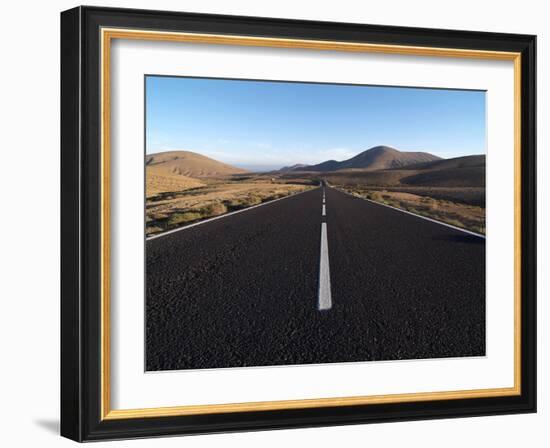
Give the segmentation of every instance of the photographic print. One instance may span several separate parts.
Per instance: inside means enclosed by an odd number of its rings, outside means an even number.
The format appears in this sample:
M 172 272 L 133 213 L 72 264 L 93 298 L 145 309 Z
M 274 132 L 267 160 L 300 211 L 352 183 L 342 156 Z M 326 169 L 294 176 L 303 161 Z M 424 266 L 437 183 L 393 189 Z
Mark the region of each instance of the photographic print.
M 536 412 L 536 36 L 526 35 L 158 11 L 130 10 L 81 6 L 61 13 L 61 435 L 77 441 L 120 439 Z
M 145 76 L 145 105 L 146 371 L 154 371 L 485 356 L 486 347 L 485 244 L 486 91 L 161 76 Z

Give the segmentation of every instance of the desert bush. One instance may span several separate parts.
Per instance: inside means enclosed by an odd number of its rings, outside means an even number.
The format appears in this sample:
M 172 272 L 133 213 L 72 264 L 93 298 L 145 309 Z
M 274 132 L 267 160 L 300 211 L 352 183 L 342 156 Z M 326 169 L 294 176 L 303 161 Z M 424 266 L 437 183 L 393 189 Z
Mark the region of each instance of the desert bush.
M 159 213 L 154 211 L 147 211 L 147 215 L 150 219 L 152 221 L 164 220 L 164 219 L 168 218 L 169 215 L 164 212 Z
M 167 223 L 168 225 L 172 226 L 181 224 L 196 220 L 201 218 L 202 214 L 198 212 L 192 211 L 187 212 L 175 213 L 168 218 Z
M 479 225 L 475 226 L 472 226 L 473 231 L 477 233 L 484 234 L 485 234 L 486 230 L 485 226 Z
M 227 212 L 227 208 L 226 205 L 220 202 L 219 202 L 209 204 L 200 210 L 202 217 L 206 217 L 217 216 L 223 214 Z
M 224 204 L 228 210 L 232 210 L 237 209 L 242 207 L 243 203 L 244 202 L 240 199 L 229 199 L 231 200 L 226 200 L 225 199 Z
M 146 229 L 146 235 L 149 235 L 157 233 L 163 230 L 161 227 L 155 226 L 147 226 Z
M 262 197 L 258 195 L 252 194 L 251 194 L 247 196 L 246 201 L 246 206 L 250 206 L 260 204 L 262 201 Z
M 237 210 L 248 207 L 249 205 L 248 199 L 246 197 L 244 198 L 240 198 L 228 200 L 224 201 L 224 204 L 227 209 L 227 210 L 232 211 Z
M 370 194 L 370 199 L 374 201 L 382 201 L 385 199 L 381 192 L 377 191 L 372 191 Z
M 276 192 L 272 194 L 264 197 L 263 196 L 262 202 L 265 202 L 281 198 L 287 196 L 287 194 L 283 192 Z

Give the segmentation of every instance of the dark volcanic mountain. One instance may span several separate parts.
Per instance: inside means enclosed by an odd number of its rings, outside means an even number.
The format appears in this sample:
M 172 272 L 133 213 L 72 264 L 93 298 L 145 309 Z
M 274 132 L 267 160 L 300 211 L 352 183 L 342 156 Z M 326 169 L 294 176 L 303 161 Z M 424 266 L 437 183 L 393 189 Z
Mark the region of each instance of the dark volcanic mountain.
M 403 152 L 388 146 L 376 146 L 365 151 L 347 160 L 340 162 L 333 160 L 326 161 L 316 165 L 312 165 L 295 169 L 293 171 L 333 171 L 347 169 L 378 170 L 399 168 L 411 165 L 441 160 L 441 158 L 431 154 L 423 152 Z
M 382 187 L 412 187 L 481 188 L 485 188 L 485 155 L 472 155 L 448 159 L 442 159 L 430 162 L 425 162 L 398 168 L 380 170 L 358 169 L 346 169 L 330 172 L 325 172 L 322 177 L 332 183 L 337 184 L 358 184 Z
M 472 155 L 449 159 L 439 160 L 434 162 L 424 163 L 404 168 L 402 172 L 409 170 L 414 174 L 402 178 L 400 183 L 408 185 L 424 185 L 446 187 L 485 187 L 486 175 L 486 159 L 485 155 Z
M 304 164 L 294 164 L 296 165 L 282 167 L 281 169 L 277 170 L 278 171 L 285 172 L 292 171 L 296 171 L 304 168 L 308 166 Z

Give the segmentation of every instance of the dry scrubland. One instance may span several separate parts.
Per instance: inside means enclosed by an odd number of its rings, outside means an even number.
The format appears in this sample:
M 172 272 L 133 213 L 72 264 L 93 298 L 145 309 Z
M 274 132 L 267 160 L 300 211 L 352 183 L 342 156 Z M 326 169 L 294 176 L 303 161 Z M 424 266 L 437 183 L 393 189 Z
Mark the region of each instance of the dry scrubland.
M 306 179 L 290 181 L 281 180 L 267 176 L 257 175 L 244 176 L 239 175 L 212 178 L 214 177 L 200 179 L 202 186 L 148 195 L 146 202 L 146 234 L 150 235 L 227 213 L 300 192 L 315 187 L 312 181 Z
M 168 230 L 282 197 L 313 187 L 313 181 L 299 177 L 293 180 L 283 180 L 267 175 L 248 173 L 244 170 L 189 151 L 171 151 L 146 156 L 145 162 L 146 170 L 146 234 L 150 235 Z
M 363 152 L 348 160 L 340 162 L 330 160 L 317 165 L 297 165 L 269 173 L 248 173 L 241 169 L 189 151 L 173 151 L 146 156 L 146 233 L 150 235 L 306 190 L 315 187 L 321 179 L 333 186 L 354 195 L 406 210 L 479 233 L 485 234 L 485 155 L 476 155 L 445 159 L 421 152 L 402 152 L 386 146 L 378 146 Z
M 436 199 L 477 206 L 481 208 L 485 208 L 485 187 L 479 187 L 411 187 L 405 186 L 401 187 L 397 186 L 390 187 L 380 186 L 369 186 L 369 189 L 373 191 L 388 191 L 405 193 L 409 193 L 414 195 L 430 197 Z
M 337 188 L 357 196 L 396 207 L 478 233 L 485 234 L 485 156 L 480 154 L 449 159 L 437 159 L 408 164 L 412 154 L 418 159 L 419 153 L 409 153 L 409 160 L 402 157 L 407 154 L 387 147 L 376 147 L 350 160 L 362 160 L 369 159 L 370 164 L 356 164 L 350 168 L 323 173 L 322 178 Z M 346 168 L 350 162 L 345 162 Z
M 159 173 L 153 167 L 148 169 L 147 170 L 147 185 L 146 194 L 147 198 L 156 196 L 157 194 L 186 190 L 205 186 L 205 183 L 197 179 L 181 175 L 173 174 Z

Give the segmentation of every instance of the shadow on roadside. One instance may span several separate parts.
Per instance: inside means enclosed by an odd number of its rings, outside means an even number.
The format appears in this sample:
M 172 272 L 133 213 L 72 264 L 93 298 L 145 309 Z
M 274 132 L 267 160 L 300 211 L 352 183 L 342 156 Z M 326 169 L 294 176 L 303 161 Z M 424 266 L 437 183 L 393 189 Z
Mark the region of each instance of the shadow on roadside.
M 453 235 L 439 236 L 435 238 L 435 240 L 455 242 L 462 243 L 470 244 L 485 245 L 485 238 L 475 236 L 473 235 L 466 234 L 462 235 Z

